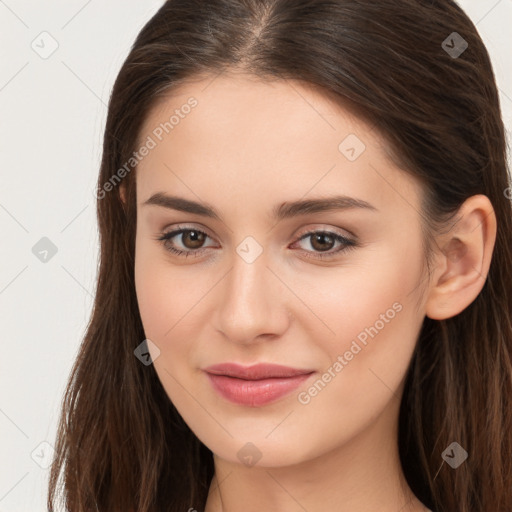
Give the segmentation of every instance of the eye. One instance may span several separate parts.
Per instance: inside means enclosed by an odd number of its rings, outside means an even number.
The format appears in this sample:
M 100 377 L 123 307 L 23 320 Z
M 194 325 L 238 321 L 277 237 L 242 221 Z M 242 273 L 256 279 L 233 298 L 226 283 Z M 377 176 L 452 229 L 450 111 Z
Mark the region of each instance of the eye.
M 206 239 L 210 238 L 208 234 L 201 230 L 197 229 L 178 226 L 178 228 L 167 233 L 160 234 L 157 238 L 168 251 L 179 256 L 186 257 L 190 255 L 195 257 L 199 256 L 208 248 L 203 245 Z M 322 259 L 331 258 L 337 254 L 357 247 L 357 242 L 346 237 L 338 233 L 322 230 L 308 232 L 302 235 L 294 244 L 298 244 L 304 240 L 310 239 L 309 243 L 313 250 L 304 250 L 306 257 L 311 258 Z M 176 247 L 172 239 L 181 236 L 177 239 L 181 241 L 182 248 Z M 340 244 L 336 250 L 331 250 L 336 243 Z
M 335 232 L 325 231 L 310 231 L 302 235 L 296 243 L 309 239 L 309 244 L 315 251 L 305 251 L 306 257 L 311 258 L 324 259 L 331 258 L 339 253 L 348 251 L 357 247 L 357 242 Z M 340 244 L 337 249 L 333 251 L 331 250 L 336 243 Z
M 166 250 L 179 256 L 189 257 L 189 255 L 198 256 L 206 249 L 202 246 L 206 238 L 210 238 L 205 232 L 197 229 L 177 227 L 179 228 L 167 233 L 163 233 L 157 238 L 163 245 Z M 177 236 L 181 235 L 180 239 L 184 249 L 176 248 L 170 241 Z

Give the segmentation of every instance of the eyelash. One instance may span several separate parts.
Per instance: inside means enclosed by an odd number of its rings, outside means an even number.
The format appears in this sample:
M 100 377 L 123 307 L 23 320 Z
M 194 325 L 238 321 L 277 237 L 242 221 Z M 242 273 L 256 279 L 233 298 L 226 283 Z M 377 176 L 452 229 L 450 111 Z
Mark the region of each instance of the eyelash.
M 298 238 L 295 243 L 316 234 L 323 234 L 331 236 L 337 242 L 344 244 L 344 248 L 343 246 L 337 250 L 330 252 L 303 251 L 307 254 L 306 258 L 321 259 L 328 259 L 339 253 L 343 253 L 355 249 L 359 244 L 355 241 L 347 238 L 337 233 L 323 230 L 316 230 L 305 233 Z M 210 238 L 208 234 L 198 229 L 192 228 L 184 228 L 179 225 L 177 229 L 167 233 L 162 233 L 155 239 L 161 242 L 165 250 L 182 257 L 187 257 L 191 255 L 198 258 L 206 248 L 202 248 L 194 250 L 181 250 L 171 246 L 167 246 L 166 242 L 178 235 L 194 231 L 205 235 Z M 313 252 L 315 256 L 310 255 Z

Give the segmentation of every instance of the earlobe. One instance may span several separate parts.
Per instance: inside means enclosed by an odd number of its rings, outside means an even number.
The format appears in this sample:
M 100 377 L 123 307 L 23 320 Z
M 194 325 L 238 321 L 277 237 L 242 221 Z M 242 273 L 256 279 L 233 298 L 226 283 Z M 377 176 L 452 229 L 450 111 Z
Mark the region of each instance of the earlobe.
M 476 195 L 467 199 L 458 211 L 458 220 L 448 234 L 443 234 L 438 257 L 438 274 L 432 284 L 426 306 L 426 316 L 432 319 L 439 320 L 450 318 L 458 314 L 473 302 L 481 291 L 485 283 L 489 270 L 496 237 L 496 219 L 493 207 L 487 196 L 483 195 Z

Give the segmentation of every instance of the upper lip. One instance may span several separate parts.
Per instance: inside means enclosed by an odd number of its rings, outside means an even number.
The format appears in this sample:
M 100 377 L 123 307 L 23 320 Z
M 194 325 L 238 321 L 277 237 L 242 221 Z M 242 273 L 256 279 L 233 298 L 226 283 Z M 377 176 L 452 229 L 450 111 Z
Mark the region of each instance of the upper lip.
M 312 373 L 315 370 L 305 369 L 300 369 L 269 363 L 260 363 L 250 366 L 245 366 L 235 363 L 222 363 L 207 367 L 203 370 L 211 374 L 221 375 L 248 380 L 256 380 L 268 378 L 282 378 L 293 377 Z

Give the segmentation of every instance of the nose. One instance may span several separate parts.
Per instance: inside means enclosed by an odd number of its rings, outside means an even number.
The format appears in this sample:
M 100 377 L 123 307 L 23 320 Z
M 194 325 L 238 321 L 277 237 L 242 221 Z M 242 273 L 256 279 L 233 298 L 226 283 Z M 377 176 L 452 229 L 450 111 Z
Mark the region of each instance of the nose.
M 264 251 L 254 262 L 247 262 L 235 252 L 233 256 L 233 266 L 219 285 L 220 289 L 219 303 L 215 315 L 216 328 L 229 340 L 235 343 L 247 345 L 273 337 L 277 337 L 283 334 L 288 328 L 290 316 L 288 307 L 291 293 L 281 279 Z

